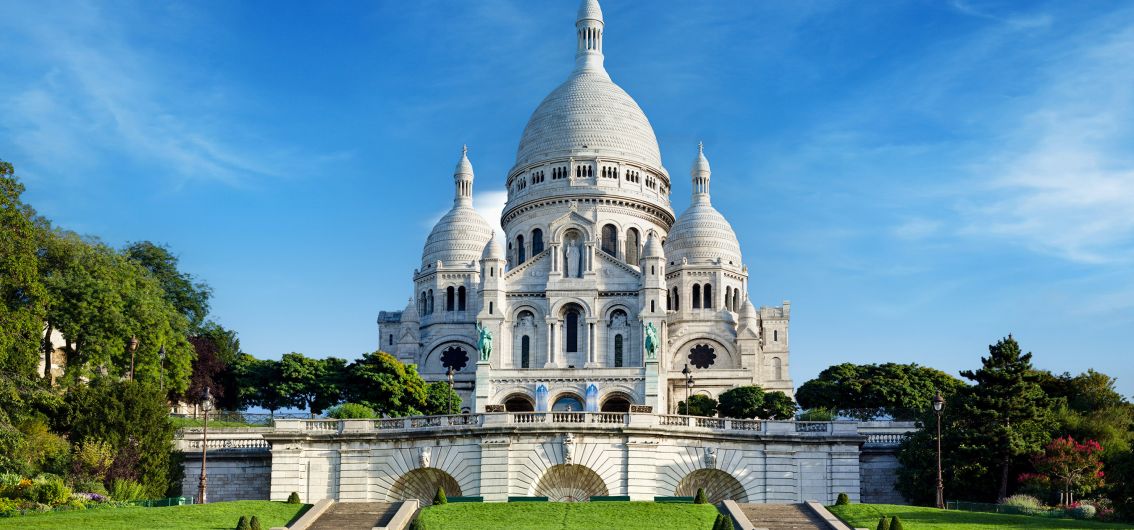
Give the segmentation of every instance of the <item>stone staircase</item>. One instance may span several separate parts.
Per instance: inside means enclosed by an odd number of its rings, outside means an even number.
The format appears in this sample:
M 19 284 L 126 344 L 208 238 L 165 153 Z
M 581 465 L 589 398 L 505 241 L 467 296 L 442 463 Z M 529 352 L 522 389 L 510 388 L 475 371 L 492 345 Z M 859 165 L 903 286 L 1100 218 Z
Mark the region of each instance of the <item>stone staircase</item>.
M 370 530 L 375 527 L 385 527 L 390 522 L 401 503 L 365 502 L 343 502 L 334 504 L 308 527 L 308 530 Z
M 740 509 L 749 520 L 754 528 L 772 530 L 801 530 L 826 529 L 830 528 L 823 519 L 816 515 L 803 504 L 739 504 Z

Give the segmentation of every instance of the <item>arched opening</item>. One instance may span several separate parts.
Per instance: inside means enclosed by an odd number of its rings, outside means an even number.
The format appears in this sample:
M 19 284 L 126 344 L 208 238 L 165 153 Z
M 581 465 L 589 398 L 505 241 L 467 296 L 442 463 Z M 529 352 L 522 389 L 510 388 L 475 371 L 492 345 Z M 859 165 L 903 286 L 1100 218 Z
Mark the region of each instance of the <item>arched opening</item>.
M 673 495 L 691 497 L 696 495 L 698 489 L 703 488 L 710 503 L 715 504 L 725 500 L 733 500 L 739 503 L 748 503 L 748 497 L 743 486 L 735 477 L 721 470 L 709 468 L 695 470 L 685 476 L 678 484 Z
M 521 368 L 530 368 L 530 336 L 524 335 L 521 340 Z
M 444 488 L 447 496 L 462 496 L 462 491 L 456 480 L 446 472 L 435 468 L 419 468 L 410 471 L 398 479 L 390 489 L 387 501 L 401 501 L 415 499 L 419 500 L 423 506 L 431 505 L 438 487 Z
M 568 309 L 565 315 L 565 351 L 575 353 L 579 351 L 579 327 L 580 315 L 578 310 L 573 307 Z
M 614 367 L 623 367 L 623 335 L 617 334 L 614 339 Z
M 550 502 L 585 502 L 595 496 L 605 496 L 609 494 L 609 490 L 603 480 L 596 472 L 585 466 L 574 464 L 560 464 L 548 468 L 533 490 L 533 496 L 547 497 Z
M 434 293 L 431 288 L 428 292 L 427 300 L 428 304 L 427 314 L 432 314 L 434 311 Z
M 772 357 L 772 365 L 774 377 L 777 381 L 783 379 L 782 366 L 782 360 L 778 357 Z
M 528 396 L 521 394 L 512 394 L 506 398 L 504 402 L 505 410 L 509 412 L 530 412 L 534 411 L 534 404 Z
M 735 311 L 735 308 L 733 307 L 731 302 L 732 298 L 731 294 L 732 290 L 731 286 L 726 286 L 725 299 L 725 308 L 731 311 Z
M 419 297 L 419 306 L 418 308 L 419 314 L 423 315 L 427 314 L 428 304 L 427 306 L 426 291 L 422 291 Z
M 518 235 L 516 239 L 517 264 L 522 264 L 526 259 L 524 241 L 523 235 Z
M 603 226 L 601 233 L 601 250 L 606 253 L 612 256 L 617 256 L 617 230 L 615 226 L 611 224 L 608 224 Z
M 705 284 L 704 287 L 703 297 L 704 299 L 704 309 L 714 309 L 712 298 L 712 284 Z
M 454 311 L 455 288 L 451 286 L 446 289 L 446 298 L 445 307 L 446 311 Z
M 462 286 L 458 288 L 458 311 L 466 311 L 466 287 Z
M 672 291 L 673 307 L 674 311 L 680 310 L 680 304 L 679 291 L 678 287 L 674 287 Z
M 701 289 L 700 284 L 694 284 L 692 287 L 692 309 L 701 309 Z
M 562 394 L 555 399 L 551 410 L 561 412 L 568 411 L 581 412 L 585 410 L 582 398 L 574 394 Z
M 640 235 L 637 229 L 631 228 L 627 231 L 626 242 L 625 244 L 626 248 L 625 254 L 627 263 L 637 265 L 639 261 Z
M 739 312 L 739 289 L 733 289 L 733 310 Z
M 544 246 L 542 230 L 538 228 L 532 230 L 531 237 L 531 252 L 533 256 L 539 254 L 544 250 Z
M 624 413 L 629 412 L 631 401 L 628 397 L 622 394 L 615 394 L 606 398 L 601 405 L 601 412 L 607 412 Z

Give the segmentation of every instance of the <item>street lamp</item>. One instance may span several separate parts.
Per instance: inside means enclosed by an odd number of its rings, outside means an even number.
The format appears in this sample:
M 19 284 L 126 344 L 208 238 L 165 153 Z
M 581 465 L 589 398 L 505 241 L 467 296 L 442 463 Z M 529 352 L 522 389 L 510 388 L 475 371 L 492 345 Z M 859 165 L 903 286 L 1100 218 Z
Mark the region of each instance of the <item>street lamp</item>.
M 204 413 L 204 424 L 201 449 L 202 447 L 201 468 L 199 481 L 198 504 L 205 504 L 207 501 L 207 480 L 206 475 L 207 453 L 207 427 L 208 413 L 213 409 L 210 388 L 206 387 L 201 404 L 201 408 Z
M 941 421 L 942 413 L 945 405 L 945 401 L 938 390 L 932 401 L 932 405 L 937 419 L 937 472 L 936 495 L 936 507 L 943 510 L 945 506 L 943 492 L 942 463 L 941 454 L 942 456 L 941 439 Z
M 164 363 L 166 359 L 166 351 L 163 343 L 159 351 L 160 365 L 160 369 L 159 390 L 161 390 L 163 394 L 163 400 L 164 398 Z
M 130 380 L 133 381 L 135 373 L 135 353 L 139 345 L 139 341 L 136 336 L 132 336 L 128 343 L 128 349 L 131 355 L 130 372 Z
M 691 389 L 694 383 L 688 364 L 685 364 L 681 373 L 685 376 L 686 380 L 686 386 L 687 388 L 685 404 L 686 402 L 686 415 L 691 415 L 690 398 Z
M 452 406 L 451 397 L 453 392 L 454 382 L 454 375 L 455 373 L 451 365 L 448 369 L 446 374 L 447 376 L 450 393 L 446 397 L 447 402 L 448 414 L 451 415 L 452 413 Z

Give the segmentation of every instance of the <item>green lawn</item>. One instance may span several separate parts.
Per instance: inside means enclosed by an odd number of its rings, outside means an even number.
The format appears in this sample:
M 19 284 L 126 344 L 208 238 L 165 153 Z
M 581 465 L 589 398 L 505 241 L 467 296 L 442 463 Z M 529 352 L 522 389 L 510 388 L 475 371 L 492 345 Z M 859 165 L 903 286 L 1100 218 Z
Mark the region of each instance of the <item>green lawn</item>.
M 178 530 L 232 530 L 241 515 L 258 516 L 264 530 L 274 526 L 285 526 L 307 509 L 309 505 L 264 501 L 235 501 L 196 505 L 153 508 L 130 507 L 120 508 L 108 508 L 61 512 L 52 512 L 14 517 L 0 518 L 0 528 L 53 529 L 64 528 L 90 530 L 147 530 L 151 529 Z
M 671 530 L 710 530 L 718 512 L 713 505 L 678 504 L 641 502 L 599 502 L 577 503 L 524 502 L 520 503 L 456 503 L 424 508 L 419 516 L 425 530 L 600 530 L 607 529 L 630 530 L 654 530 L 660 528 Z
M 852 504 L 843 506 L 828 506 L 830 511 L 853 527 L 875 529 L 881 516 L 899 516 L 906 530 L 941 530 L 1068 529 L 1091 528 L 1134 528 L 1128 525 L 1029 516 L 940 510 L 933 508 L 894 505 L 871 504 Z

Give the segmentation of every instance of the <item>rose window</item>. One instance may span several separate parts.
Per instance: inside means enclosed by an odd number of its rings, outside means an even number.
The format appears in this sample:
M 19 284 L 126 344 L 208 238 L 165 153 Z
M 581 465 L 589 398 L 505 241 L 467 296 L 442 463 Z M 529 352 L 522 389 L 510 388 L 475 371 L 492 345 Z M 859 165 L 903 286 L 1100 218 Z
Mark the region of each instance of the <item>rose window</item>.
M 694 365 L 696 368 L 703 369 L 707 368 L 714 364 L 716 356 L 714 348 L 706 344 L 699 344 L 692 348 L 688 357 L 690 363 Z
M 463 348 L 456 346 L 451 346 L 443 351 L 441 355 L 441 363 L 446 368 L 451 368 L 455 371 L 459 371 L 465 367 L 469 360 L 468 354 Z

